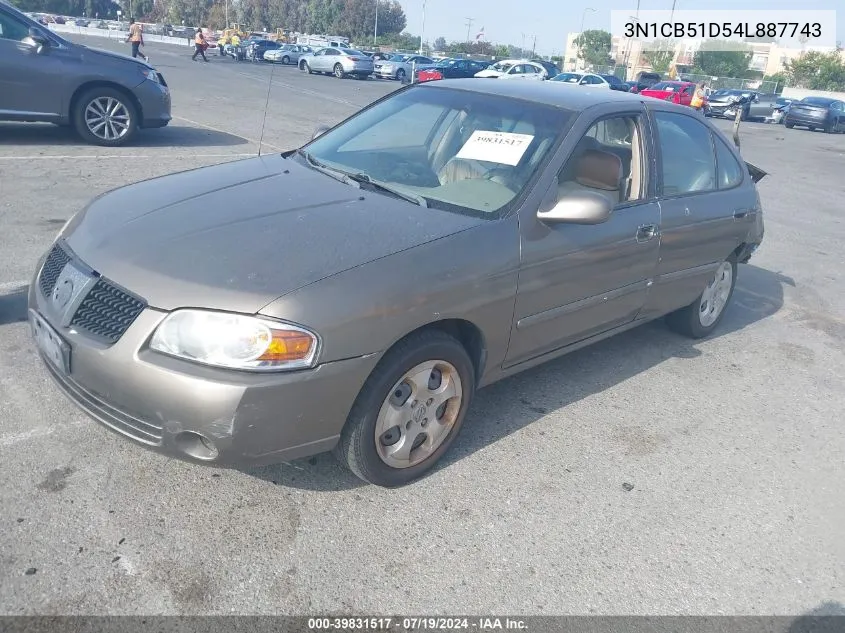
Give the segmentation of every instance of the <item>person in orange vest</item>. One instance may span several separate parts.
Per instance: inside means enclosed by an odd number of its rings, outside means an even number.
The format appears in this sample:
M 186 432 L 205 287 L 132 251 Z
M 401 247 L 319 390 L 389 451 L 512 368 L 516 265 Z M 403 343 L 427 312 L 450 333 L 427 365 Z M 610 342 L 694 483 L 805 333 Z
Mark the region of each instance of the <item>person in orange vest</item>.
M 132 58 L 142 57 L 146 62 L 150 61 L 148 57 L 140 52 L 139 48 L 144 45 L 141 25 L 135 22 L 134 18 L 130 17 L 129 24 L 129 33 L 126 40 L 127 42 L 131 42 L 132 50 Z
M 196 61 L 197 54 L 200 54 L 205 62 L 209 61 L 205 55 L 205 51 L 207 44 L 201 29 L 198 27 L 194 40 L 195 50 L 191 60 Z

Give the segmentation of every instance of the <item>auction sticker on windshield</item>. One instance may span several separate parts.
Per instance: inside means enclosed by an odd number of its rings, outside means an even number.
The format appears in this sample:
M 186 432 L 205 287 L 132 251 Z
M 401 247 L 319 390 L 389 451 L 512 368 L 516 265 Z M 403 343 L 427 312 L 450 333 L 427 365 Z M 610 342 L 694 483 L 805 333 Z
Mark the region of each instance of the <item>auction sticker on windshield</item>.
M 533 135 L 476 130 L 463 146 L 455 158 L 493 162 L 513 166 L 517 165 L 533 139 Z

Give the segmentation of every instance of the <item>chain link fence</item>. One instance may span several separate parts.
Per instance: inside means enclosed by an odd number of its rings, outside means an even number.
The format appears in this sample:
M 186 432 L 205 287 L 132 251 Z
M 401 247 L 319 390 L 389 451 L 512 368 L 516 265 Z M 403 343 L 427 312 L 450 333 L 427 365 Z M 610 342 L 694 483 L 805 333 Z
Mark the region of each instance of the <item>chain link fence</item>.
M 689 81 L 697 83 L 704 82 L 705 86 L 713 90 L 728 89 L 751 90 L 766 94 L 779 93 L 783 88 L 785 84 L 777 82 L 728 77 L 714 77 L 706 75 L 684 73 L 680 73 L 679 76 L 682 81 Z

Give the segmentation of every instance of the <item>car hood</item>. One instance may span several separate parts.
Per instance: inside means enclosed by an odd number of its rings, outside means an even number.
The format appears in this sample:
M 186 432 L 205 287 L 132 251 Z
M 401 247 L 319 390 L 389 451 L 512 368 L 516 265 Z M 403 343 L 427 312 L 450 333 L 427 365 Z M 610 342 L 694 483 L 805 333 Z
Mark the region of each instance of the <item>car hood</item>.
M 733 95 L 726 95 L 728 96 L 712 97 L 712 96 L 708 98 L 708 102 L 712 104 L 728 105 L 738 101 L 741 97 Z
M 90 59 L 107 60 L 115 63 L 128 64 L 132 64 L 151 68 L 151 66 L 126 55 L 110 51 L 78 44 L 75 45 L 85 58 Z
M 143 298 L 152 306 L 167 310 L 187 306 L 199 306 L 250 313 L 256 312 L 278 297 L 331 275 L 475 226 L 484 220 L 436 209 L 421 207 L 394 197 L 348 186 L 278 154 L 236 161 L 165 176 L 125 187 L 99 197 L 70 223 L 65 232 L 68 245 L 89 267 Z

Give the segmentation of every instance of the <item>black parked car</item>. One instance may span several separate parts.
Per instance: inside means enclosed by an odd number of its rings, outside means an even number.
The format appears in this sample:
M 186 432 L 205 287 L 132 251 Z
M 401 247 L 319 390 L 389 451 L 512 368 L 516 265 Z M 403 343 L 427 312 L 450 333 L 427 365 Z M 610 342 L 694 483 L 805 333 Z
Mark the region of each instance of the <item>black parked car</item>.
M 548 61 L 537 59 L 533 59 L 532 62 L 539 64 L 547 71 L 547 80 L 557 75 L 561 72 L 559 68 L 553 63 Z
M 828 133 L 834 133 L 845 132 L 845 102 L 827 97 L 809 96 L 797 101 L 793 101 L 784 116 L 783 120 L 785 127 L 792 128 L 797 125 L 806 127 L 812 131 L 819 127 Z
M 621 91 L 628 92 L 629 90 L 628 86 L 620 78 L 615 75 L 605 74 L 598 75 L 603 78 L 609 84 L 611 89 Z
M 269 50 L 274 50 L 281 47 L 280 43 L 270 40 L 263 39 L 265 40 L 254 40 L 246 47 L 246 58 L 255 61 L 264 61 L 264 53 Z
M 475 60 L 469 59 L 445 59 L 437 63 L 434 69 L 440 73 L 444 79 L 463 78 L 473 78 L 477 72 L 485 69 L 490 65 L 488 61 Z

